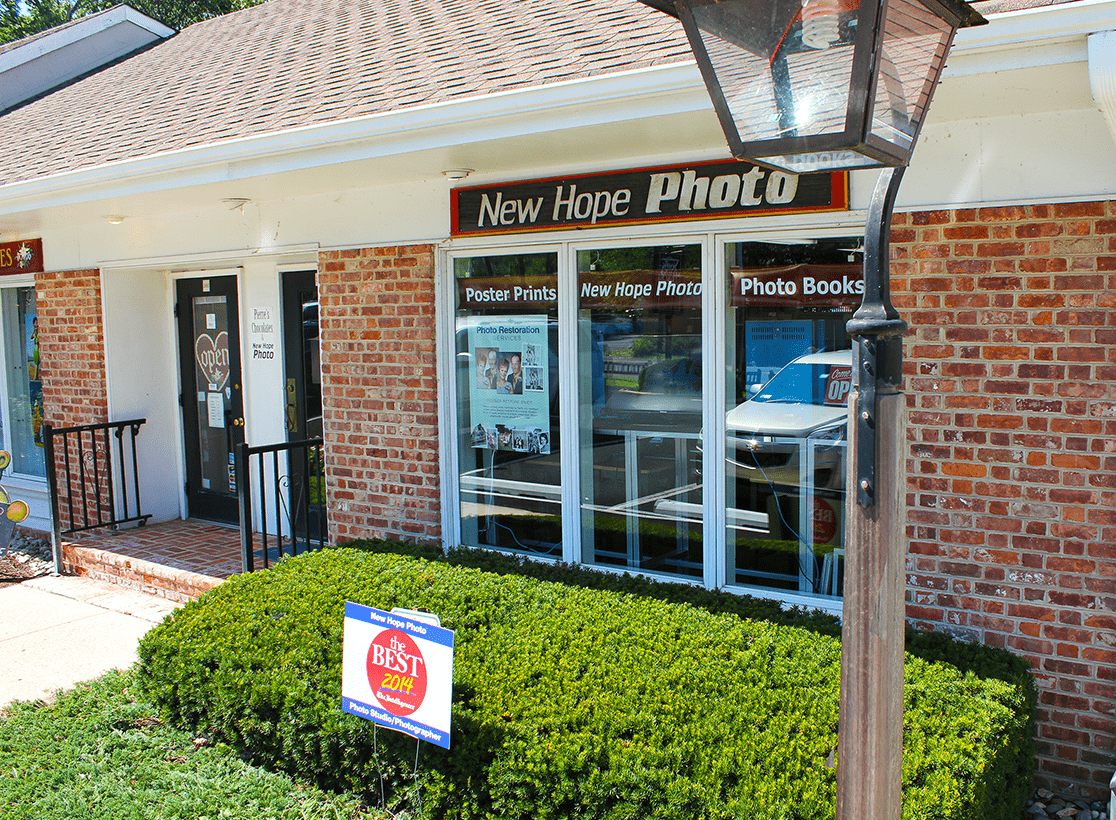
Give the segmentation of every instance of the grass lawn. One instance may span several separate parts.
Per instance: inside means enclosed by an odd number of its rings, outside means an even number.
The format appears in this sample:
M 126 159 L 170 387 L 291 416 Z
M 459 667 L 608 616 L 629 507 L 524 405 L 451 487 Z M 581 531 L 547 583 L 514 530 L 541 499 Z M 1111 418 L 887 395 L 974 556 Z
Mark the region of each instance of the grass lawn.
M 114 673 L 61 694 L 53 704 L 20 703 L 0 712 L 0 816 L 5 820 L 257 820 L 381 820 L 392 815 L 368 807 L 354 797 L 331 794 L 242 762 L 229 747 L 195 743 L 195 738 L 160 721 L 153 706 L 135 699 L 136 686 L 130 672 Z

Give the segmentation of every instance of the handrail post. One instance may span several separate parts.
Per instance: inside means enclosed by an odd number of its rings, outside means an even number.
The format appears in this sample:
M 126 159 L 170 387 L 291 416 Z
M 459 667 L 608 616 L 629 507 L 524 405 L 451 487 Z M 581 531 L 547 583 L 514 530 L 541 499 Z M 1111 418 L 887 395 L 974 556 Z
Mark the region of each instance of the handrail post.
M 111 439 L 109 429 L 102 430 L 104 442 L 105 462 L 105 481 L 107 489 L 107 503 L 113 530 L 118 528 L 115 522 L 117 514 L 113 480 Z M 98 520 L 103 520 L 103 513 L 101 503 L 100 478 L 94 478 L 98 496 Z M 95 448 L 93 452 L 95 477 L 97 474 L 97 454 Z M 94 433 L 94 443 L 97 438 Z
M 145 526 L 147 519 L 142 512 L 141 499 L 138 470 L 138 459 L 136 441 L 136 437 L 140 427 L 144 423 L 144 419 L 130 423 L 133 482 L 135 496 L 136 508 L 136 515 L 140 520 L 139 526 Z M 123 456 L 121 456 L 121 469 L 123 472 Z
M 58 485 L 54 454 L 54 433 L 53 426 L 45 422 L 42 426 L 45 460 L 47 468 L 47 491 L 51 520 L 52 557 L 54 565 L 53 574 L 56 576 L 61 574 L 62 570 L 61 530 L 60 511 L 58 505 Z
M 325 493 L 325 446 L 323 442 L 315 447 L 318 456 L 316 463 L 316 472 L 318 480 L 317 488 L 315 493 L 318 512 L 318 526 L 319 546 L 324 548 L 328 539 L 328 520 L 326 516 Z
M 121 498 L 123 509 L 124 519 L 129 518 L 129 505 L 127 489 L 127 477 L 125 471 L 125 466 L 123 440 L 124 427 L 116 427 L 114 435 L 117 441 L 117 452 L 121 473 Z M 110 456 L 109 467 L 109 475 L 111 481 L 112 471 L 112 461 Z M 106 444 L 110 443 L 109 442 L 108 434 L 106 430 Z M 135 483 L 138 491 L 138 476 Z M 133 453 L 134 451 L 134 439 L 133 441 Z M 115 516 L 115 505 L 114 507 L 114 518 Z M 113 497 L 111 490 L 110 497 Z
M 248 464 L 249 457 L 247 443 L 242 442 L 236 446 L 235 455 L 235 468 L 237 479 L 238 500 L 240 523 L 240 538 L 243 570 L 249 572 L 254 570 L 253 532 L 252 519 L 251 492 Z

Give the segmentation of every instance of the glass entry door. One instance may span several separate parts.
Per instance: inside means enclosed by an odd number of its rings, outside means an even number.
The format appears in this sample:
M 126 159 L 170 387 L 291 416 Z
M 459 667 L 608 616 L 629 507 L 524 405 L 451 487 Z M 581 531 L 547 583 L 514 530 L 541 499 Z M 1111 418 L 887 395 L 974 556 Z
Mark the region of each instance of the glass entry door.
M 323 415 L 318 296 L 314 271 L 284 272 L 282 280 L 285 385 L 284 390 L 285 423 L 288 442 L 323 438 Z M 295 532 L 306 533 L 307 540 L 320 541 L 325 539 L 325 500 L 323 448 L 293 450 L 288 456 L 287 508 L 292 518 L 291 524 Z
M 189 517 L 229 523 L 238 523 L 237 484 L 234 462 L 236 445 L 244 441 L 237 283 L 235 275 L 209 278 L 179 280 L 176 287 L 183 417 L 187 474 L 186 491 Z

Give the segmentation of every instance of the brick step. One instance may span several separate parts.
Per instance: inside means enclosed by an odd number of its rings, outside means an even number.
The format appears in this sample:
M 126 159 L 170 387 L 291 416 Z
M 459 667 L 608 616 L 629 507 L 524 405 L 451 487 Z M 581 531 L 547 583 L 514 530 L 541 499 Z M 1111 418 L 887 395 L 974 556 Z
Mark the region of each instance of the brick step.
M 146 593 L 160 596 L 172 601 L 185 602 L 192 600 L 221 583 L 223 579 L 202 574 L 188 569 L 175 567 L 78 543 L 64 543 L 62 548 L 63 558 L 63 571 L 67 574 L 89 577 Z

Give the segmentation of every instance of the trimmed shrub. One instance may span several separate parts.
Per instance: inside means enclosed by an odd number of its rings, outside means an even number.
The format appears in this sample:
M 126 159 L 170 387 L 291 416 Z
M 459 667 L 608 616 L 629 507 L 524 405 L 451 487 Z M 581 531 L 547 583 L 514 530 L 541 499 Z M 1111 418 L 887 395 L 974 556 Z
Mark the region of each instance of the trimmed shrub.
M 402 556 L 338 549 L 283 560 L 271 570 L 232 578 L 146 635 L 140 646 L 140 671 L 146 691 L 176 722 L 208 731 L 255 761 L 377 800 L 382 787 L 394 807 L 403 799 L 419 817 L 502 818 L 829 818 L 833 815 L 840 644 L 833 637 L 615 592 L 585 589 Z M 1000 680 L 983 680 L 945 664 L 908 658 L 905 675 L 904 819 L 1019 818 L 1030 779 L 1025 764 L 1029 734 L 1027 692 Z M 341 633 L 345 600 L 388 609 L 399 606 L 436 612 L 456 635 L 451 751 L 423 744 L 416 767 L 416 741 L 375 727 L 340 710 Z
M 585 566 L 529 560 L 521 556 L 468 547 L 458 547 L 443 553 L 440 546 L 409 543 L 391 540 L 353 540 L 344 544 L 346 548 L 404 555 L 484 570 L 502 575 L 513 574 L 588 588 L 615 591 L 669 602 L 690 604 L 716 614 L 730 614 L 744 618 L 797 627 L 825 635 L 840 637 L 840 620 L 828 612 L 797 607 L 783 608 L 779 601 L 747 595 L 707 589 L 690 584 L 654 580 L 643 576 L 605 572 Z M 907 631 L 906 651 L 913 656 L 929 661 L 950 663 L 964 673 L 971 672 L 982 678 L 996 678 L 1019 688 L 1027 694 L 1028 718 L 1033 719 L 1035 704 L 1034 680 L 1029 662 L 1001 648 L 957 640 L 943 633 Z

